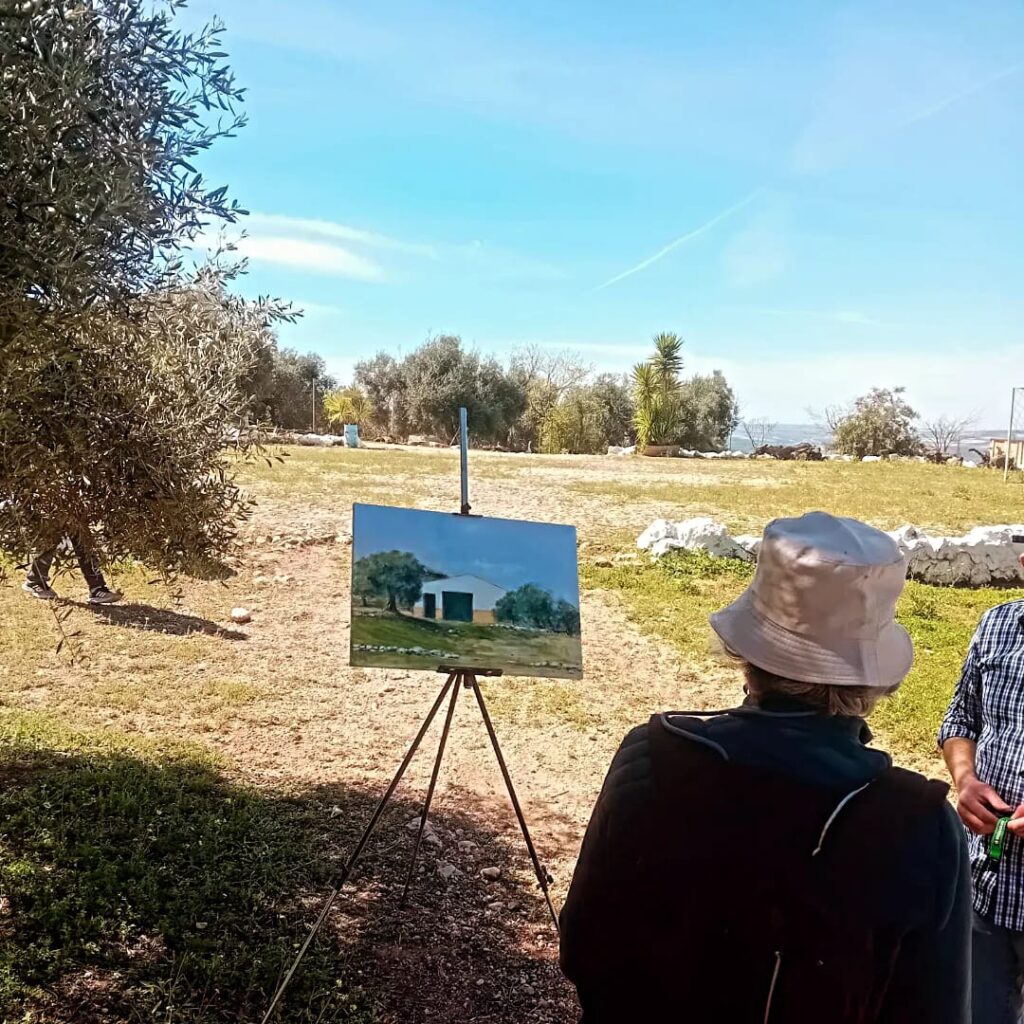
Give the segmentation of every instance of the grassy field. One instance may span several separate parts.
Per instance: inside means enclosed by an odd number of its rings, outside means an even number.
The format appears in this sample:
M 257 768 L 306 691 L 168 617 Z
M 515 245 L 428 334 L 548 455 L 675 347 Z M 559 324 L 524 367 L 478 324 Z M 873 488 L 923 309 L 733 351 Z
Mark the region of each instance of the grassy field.
M 915 668 L 896 695 L 881 702 L 872 720 L 879 741 L 904 763 L 928 770 L 937 759 L 935 736 L 972 635 L 983 612 L 1001 601 L 1024 599 L 1024 589 L 961 589 L 933 587 L 910 581 L 897 609 L 900 623 L 909 631 L 915 645 Z M 737 597 L 753 573 L 748 563 L 683 552 L 653 564 L 646 562 L 606 568 L 586 567 L 583 572 L 584 585 L 615 590 L 626 598 L 632 619 L 643 629 L 671 642 L 686 659 L 704 665 L 719 661 L 707 622 L 708 614 Z
M 594 544 L 627 543 L 636 522 L 647 525 L 651 508 L 672 516 L 708 515 L 722 520 L 733 532 L 757 532 L 772 518 L 817 509 L 860 518 L 887 530 L 909 523 L 938 532 L 961 533 L 975 525 L 1019 521 L 1024 515 L 1024 473 L 1014 473 L 1006 484 L 1000 472 L 912 463 L 824 463 L 521 456 L 475 452 L 471 454 L 471 495 L 488 515 L 501 515 L 502 504 L 522 518 L 559 518 L 581 525 L 581 537 Z M 458 455 L 446 450 L 400 450 L 292 449 L 284 464 L 246 466 L 241 477 L 263 496 L 321 504 L 361 501 L 454 508 L 458 500 Z M 614 523 L 625 518 L 627 529 Z
M 0 913 L 0 1019 L 12 1022 L 103 1020 L 186 1021 L 203 1024 L 256 1017 L 287 962 L 304 921 L 302 895 L 329 882 L 322 849 L 330 837 L 310 807 L 290 796 L 226 783 L 218 759 L 196 743 L 151 742 L 106 731 L 79 730 L 47 715 L 0 712 L 0 889 L 7 912 L 16 907 L 15 929 Z M 312 949 L 285 1020 L 362 1022 L 371 1019 L 357 980 L 339 973 L 336 955 L 322 944 Z
M 153 1021 L 175 1024 L 253 1021 L 380 790 L 379 770 L 408 740 L 408 725 L 422 710 L 424 677 L 351 669 L 347 664 L 349 506 L 355 500 L 452 510 L 458 502 L 457 458 L 449 451 L 291 449 L 283 465 L 246 467 L 242 477 L 258 501 L 247 565 L 229 586 L 184 580 L 180 602 L 132 566 L 114 574 L 126 604 L 104 610 L 69 604 L 72 641 L 60 653 L 53 610 L 22 595 L 15 577 L 0 589 L 0 1020 L 29 1024 Z M 480 514 L 572 523 L 580 537 L 587 681 L 502 679 L 485 686 L 498 729 L 513 740 L 530 792 L 547 791 L 563 885 L 591 802 L 618 736 L 646 713 L 646 663 L 616 651 L 676 651 L 685 703 L 687 680 L 726 678 L 709 645 L 708 613 L 738 594 L 752 571 L 746 564 L 686 554 L 663 562 L 608 562 L 608 556 L 630 550 L 652 518 L 712 515 L 735 531 L 757 532 L 771 517 L 821 508 L 891 528 L 908 522 L 946 533 L 1023 518 L 1021 476 L 1004 485 L 999 473 L 915 464 L 808 464 L 472 455 L 471 501 Z M 564 997 L 550 951 L 529 953 L 530 934 L 489 932 L 485 911 L 464 929 L 464 911 L 475 900 L 469 865 L 460 888 L 422 881 L 419 962 L 381 954 L 396 940 L 373 934 L 366 904 L 348 903 L 336 931 L 314 946 L 280 1019 L 284 1022 L 485 1019 L 511 1024 L 531 1019 L 523 977 L 557 1005 Z M 900 763 L 939 773 L 933 737 L 981 612 L 1024 591 L 939 589 L 910 583 L 900 604 L 900 618 L 915 639 L 916 666 L 898 696 L 881 704 L 872 724 Z M 509 834 L 460 797 L 439 819 L 486 850 L 504 850 Z M 367 865 L 370 902 L 389 883 L 387 851 L 405 847 L 414 798 L 386 822 L 384 846 Z M 380 619 L 356 626 L 355 642 L 427 647 Z M 504 899 L 534 907 L 533 885 L 509 879 Z M 418 992 L 453 1001 L 405 1016 Z M 227 614 L 239 602 L 253 610 L 253 625 L 235 628 Z M 564 748 L 551 786 L 543 791 L 546 763 Z M 521 972 L 495 988 L 491 981 L 503 963 Z M 81 596 L 78 578 L 57 581 L 62 595 Z M 429 957 L 449 946 L 455 961 L 449 969 Z M 616 615 L 599 618 L 608 601 Z
M 399 667 L 430 670 L 440 666 L 497 669 L 507 675 L 541 675 L 564 678 L 579 677 L 580 647 L 578 638 L 541 631 L 511 630 L 494 625 L 434 621 L 375 611 L 360 613 L 359 609 L 354 609 L 351 629 L 352 663 L 364 667 Z M 425 649 L 424 653 L 412 653 L 415 648 Z

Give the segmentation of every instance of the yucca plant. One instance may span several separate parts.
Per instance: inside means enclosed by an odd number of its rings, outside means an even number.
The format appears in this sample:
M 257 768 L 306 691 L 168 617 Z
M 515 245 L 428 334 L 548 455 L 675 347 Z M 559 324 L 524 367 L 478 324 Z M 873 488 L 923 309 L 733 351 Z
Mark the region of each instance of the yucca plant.
M 371 415 L 372 408 L 369 399 L 363 392 L 356 388 L 349 388 L 330 392 L 323 398 L 323 407 L 326 418 L 334 426 L 350 423 L 364 425 Z
M 655 353 L 650 361 L 636 365 L 632 373 L 635 407 L 634 419 L 638 446 L 642 449 L 652 445 L 669 445 L 676 440 L 681 414 L 679 374 L 683 366 L 681 351 L 683 342 L 674 333 L 661 333 L 654 337 Z

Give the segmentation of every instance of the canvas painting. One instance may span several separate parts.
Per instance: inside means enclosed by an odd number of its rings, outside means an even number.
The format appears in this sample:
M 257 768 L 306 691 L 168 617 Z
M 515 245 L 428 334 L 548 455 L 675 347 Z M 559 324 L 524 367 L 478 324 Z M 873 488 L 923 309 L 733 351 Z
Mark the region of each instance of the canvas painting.
M 512 675 L 578 678 L 582 675 L 578 571 L 574 527 L 357 504 L 353 509 L 351 665 L 367 667 L 394 667 L 435 671 L 439 668 L 493 670 Z

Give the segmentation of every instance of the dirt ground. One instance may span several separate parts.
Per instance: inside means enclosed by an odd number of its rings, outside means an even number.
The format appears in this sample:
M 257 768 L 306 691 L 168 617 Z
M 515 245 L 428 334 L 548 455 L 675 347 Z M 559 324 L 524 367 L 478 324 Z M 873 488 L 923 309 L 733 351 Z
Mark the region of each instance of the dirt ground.
M 339 825 L 324 854 L 340 864 L 442 685 L 443 678 L 432 674 L 348 667 L 350 495 L 293 494 L 255 482 L 260 505 L 248 528 L 248 558 L 229 586 L 186 582 L 176 604 L 161 590 L 127 578 L 125 604 L 99 611 L 76 607 L 71 620 L 86 661 L 74 668 L 40 647 L 31 679 L 0 669 L 9 705 L 63 714 L 76 724 L 196 741 L 218 752 L 231 781 L 323 801 L 325 816 Z M 431 813 L 431 831 L 406 908 L 396 905 L 413 840 L 409 827 L 428 781 L 442 713 L 400 787 L 395 812 L 385 818 L 360 871 L 333 912 L 327 931 L 347 973 L 359 976 L 388 1022 L 567 1022 L 577 1019 L 574 993 L 557 968 L 557 941 L 472 694 L 461 693 Z M 482 685 L 540 857 L 550 873 L 556 907 L 564 900 L 586 823 L 614 751 L 629 727 L 668 707 L 727 707 L 738 700 L 739 684 L 727 671 L 696 679 L 670 648 L 639 632 L 613 594 L 590 590 L 582 595 L 584 681 L 492 679 Z M 637 495 L 625 517 L 608 500 L 571 491 L 558 459 L 521 467 L 514 474 L 482 473 L 473 483 L 475 512 L 568 522 L 579 527 L 584 554 L 614 545 L 613 537 L 642 525 L 664 508 Z M 422 507 L 453 509 L 456 491 L 452 460 L 441 452 L 411 480 L 373 479 L 379 501 L 391 485 Z M 228 616 L 233 605 L 250 609 L 252 622 L 234 626 Z M 19 604 L 19 613 L 45 619 L 46 608 Z M 615 475 L 616 465 L 595 460 L 590 472 Z M 315 918 L 320 893 L 309 893 L 307 919 Z M 487 867 L 501 870 L 497 880 L 481 875 Z M 74 579 L 57 584 L 65 592 L 79 584 Z M 333 795 L 359 793 L 357 801 Z
M 426 845 L 418 888 L 404 918 L 387 911 L 370 926 L 381 993 L 396 1021 L 572 1021 L 576 1015 L 573 993 L 556 969 L 557 943 L 479 714 L 469 691 L 460 696 L 431 815 L 439 841 Z M 253 611 L 253 624 L 237 628 L 247 639 L 231 646 L 252 667 L 273 665 L 291 680 L 275 697 L 210 737 L 239 773 L 253 783 L 304 787 L 342 783 L 382 792 L 444 679 L 400 671 L 347 668 L 347 548 L 325 542 L 286 553 L 268 551 L 259 556 L 262 576 L 289 575 L 288 583 L 232 586 L 233 597 Z M 738 688 L 730 677 L 693 678 L 667 648 L 638 633 L 612 595 L 594 591 L 583 595 L 585 681 L 576 683 L 489 679 L 483 688 L 495 709 L 496 728 L 538 850 L 551 876 L 556 907 L 564 899 L 584 829 L 612 755 L 630 722 L 671 706 L 714 707 L 735 701 Z M 402 793 L 412 801 L 426 790 L 441 714 L 403 783 Z M 393 821 L 383 844 L 402 847 L 395 855 L 404 864 L 410 842 L 401 843 L 403 821 Z M 555 714 L 531 710 L 531 688 L 554 695 Z M 477 840 L 460 840 L 450 817 L 468 814 Z M 481 882 L 480 870 L 497 866 L 503 874 L 497 882 Z M 565 693 L 572 719 L 563 722 L 557 708 Z M 452 864 L 457 871 L 447 883 L 438 874 Z
M 187 581 L 176 602 L 164 588 L 149 586 L 141 569 L 119 576 L 126 603 L 105 609 L 65 604 L 81 661 L 57 653 L 52 609 L 26 599 L 15 586 L 0 590 L 0 705 L 15 712 L 40 711 L 76 729 L 98 728 L 114 735 L 190 741 L 217 753 L 226 779 L 277 800 L 298 800 L 323 822 L 323 862 L 340 867 L 444 681 L 434 674 L 348 667 L 351 502 L 364 501 L 455 511 L 458 500 L 458 461 L 451 451 L 371 450 L 355 452 L 295 450 L 283 466 L 246 470 L 243 478 L 259 504 L 245 532 L 246 558 L 228 585 Z M 467 1022 L 559 1024 L 577 1019 L 574 993 L 558 972 L 556 938 L 471 693 L 462 692 L 437 787 L 428 838 L 406 908 L 397 906 L 414 837 L 410 830 L 428 782 L 442 715 L 428 735 L 352 882 L 332 913 L 323 939 L 336 949 L 340 975 L 364 989 L 386 1023 Z M 1012 496 L 990 475 L 960 473 L 946 467 L 705 463 L 655 460 L 474 454 L 471 458 L 471 501 L 479 514 L 569 523 L 579 530 L 581 559 L 594 565 L 630 548 L 636 535 L 654 518 L 712 514 L 735 529 L 759 529 L 770 517 L 820 507 L 869 519 L 887 528 L 909 521 L 960 530 L 981 521 L 1006 521 Z M 741 686 L 733 671 L 690 662 L 631 622 L 619 593 L 588 590 L 581 595 L 585 677 L 582 681 L 500 678 L 482 685 L 557 906 L 564 900 L 586 823 L 615 749 L 628 728 L 667 708 L 714 708 L 736 704 Z M 303 892 L 295 940 L 316 916 L 323 893 Z M 252 621 L 236 626 L 229 618 L 233 606 L 249 608 Z M 82 584 L 73 577 L 56 584 L 69 598 Z

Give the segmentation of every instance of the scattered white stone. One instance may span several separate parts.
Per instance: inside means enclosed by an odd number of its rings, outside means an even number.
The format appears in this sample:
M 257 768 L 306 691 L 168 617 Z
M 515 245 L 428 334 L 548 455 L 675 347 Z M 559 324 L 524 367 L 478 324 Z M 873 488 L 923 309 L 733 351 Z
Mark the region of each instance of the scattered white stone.
M 480 873 L 482 878 L 489 881 L 495 881 L 501 878 L 501 868 L 496 866 L 482 868 Z
M 237 624 L 245 624 L 251 622 L 251 614 L 248 609 L 240 606 L 231 609 L 230 615 L 231 621 Z
M 636 454 L 637 448 L 634 444 L 633 446 L 624 447 L 618 446 L 608 446 L 607 453 L 610 456 L 631 456 Z
M 1024 582 L 1024 571 L 1018 560 L 1024 552 L 1024 542 L 1013 540 L 1024 536 L 1024 523 L 975 528 L 961 537 L 933 537 L 910 524 L 890 533 L 908 561 L 908 576 L 929 584 L 980 586 Z M 655 520 L 638 538 L 637 547 L 658 558 L 674 550 L 703 550 L 716 557 L 731 557 L 749 561 L 756 558 L 762 537 L 751 535 L 730 536 L 722 523 L 703 517 L 674 523 L 664 519 Z
M 865 463 L 875 463 L 883 461 L 882 456 L 875 456 L 869 455 L 864 457 L 860 460 Z
M 304 446 L 311 446 L 328 447 L 344 445 L 344 438 L 339 436 L 331 435 L 321 435 L 313 433 L 299 434 L 295 439 L 295 443 Z
M 762 535 L 740 535 L 734 538 L 735 542 L 756 558 L 762 541 Z
M 445 882 L 450 881 L 459 874 L 458 868 L 449 862 L 439 860 L 437 863 L 437 873 Z
M 673 523 L 666 520 L 656 520 L 642 533 L 637 542 L 638 548 L 649 550 L 653 558 L 659 558 L 673 550 L 703 550 L 717 557 L 727 557 L 750 560 L 751 552 L 739 544 L 729 535 L 724 525 L 708 517 L 697 517 Z
M 1019 562 L 1019 556 L 1024 553 L 1024 543 L 1014 543 L 1013 538 L 1024 536 L 1024 524 L 978 527 L 959 537 L 932 537 L 913 526 L 908 525 L 890 533 L 908 560 L 908 574 L 913 578 L 930 584 L 982 586 L 1001 583 L 1018 583 L 1024 580 L 1024 573 Z
M 437 833 L 432 823 L 428 820 L 425 824 L 423 832 L 423 842 L 430 846 L 439 847 L 443 846 L 443 841 Z M 420 826 L 420 817 L 416 816 L 407 822 L 406 827 L 410 832 L 417 832 Z

